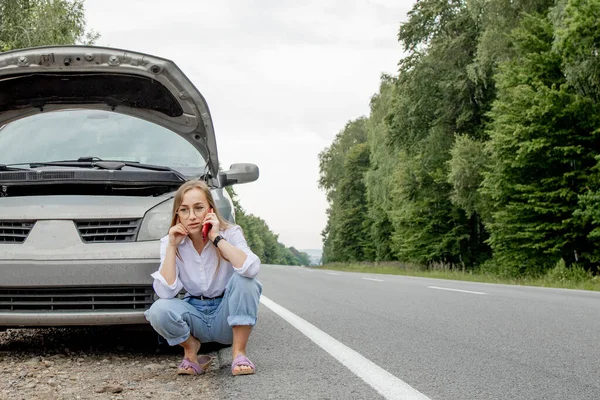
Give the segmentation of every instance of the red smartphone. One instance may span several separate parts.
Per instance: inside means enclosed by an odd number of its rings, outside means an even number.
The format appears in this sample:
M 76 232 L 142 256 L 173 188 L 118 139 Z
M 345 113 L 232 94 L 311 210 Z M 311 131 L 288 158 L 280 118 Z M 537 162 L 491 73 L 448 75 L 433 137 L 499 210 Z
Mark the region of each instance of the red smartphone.
M 208 233 L 212 227 L 213 226 L 209 223 L 207 223 L 203 225 L 202 232 L 203 240 L 206 241 Z M 213 212 L 213 211 L 212 207 L 209 211 L 209 212 Z

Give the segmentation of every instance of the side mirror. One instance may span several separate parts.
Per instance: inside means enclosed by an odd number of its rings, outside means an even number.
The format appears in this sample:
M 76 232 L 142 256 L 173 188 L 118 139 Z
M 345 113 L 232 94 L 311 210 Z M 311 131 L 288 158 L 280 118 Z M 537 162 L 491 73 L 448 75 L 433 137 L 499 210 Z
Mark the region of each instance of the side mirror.
M 237 163 L 231 165 L 229 170 L 225 171 L 219 172 L 219 176 L 220 186 L 224 187 L 236 184 L 252 182 L 257 180 L 259 176 L 259 168 L 255 164 L 245 163 Z

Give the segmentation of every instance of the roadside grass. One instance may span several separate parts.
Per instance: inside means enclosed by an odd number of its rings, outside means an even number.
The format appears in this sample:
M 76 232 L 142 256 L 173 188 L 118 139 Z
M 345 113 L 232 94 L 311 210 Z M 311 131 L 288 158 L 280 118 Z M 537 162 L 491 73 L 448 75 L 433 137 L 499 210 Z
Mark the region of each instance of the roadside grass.
M 472 271 L 459 269 L 440 264 L 434 265 L 427 269 L 417 265 L 394 263 L 364 263 L 333 263 L 312 267 L 320 269 L 353 272 L 380 274 L 388 274 L 452 280 L 528 286 L 532 286 L 599 291 L 600 291 L 600 276 L 588 276 L 584 278 L 578 277 L 573 278 L 553 273 L 538 277 L 530 277 L 508 278 L 476 270 Z

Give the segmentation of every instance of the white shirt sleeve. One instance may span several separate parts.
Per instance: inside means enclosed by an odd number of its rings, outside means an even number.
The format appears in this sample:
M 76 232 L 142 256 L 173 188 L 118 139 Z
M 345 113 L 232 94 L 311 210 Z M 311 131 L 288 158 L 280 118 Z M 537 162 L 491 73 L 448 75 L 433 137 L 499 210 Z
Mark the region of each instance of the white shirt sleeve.
M 167 242 L 164 237 L 162 240 L 161 238 L 160 255 L 160 266 L 158 270 L 150 275 L 154 278 L 153 287 L 157 295 L 161 298 L 172 298 L 176 296 L 183 287 L 182 283 L 179 278 L 179 270 L 178 261 L 176 258 L 176 278 L 174 283 L 170 285 L 166 282 L 165 278 L 160 274 L 160 269 L 162 268 L 166 254 Z
M 229 243 L 246 253 L 247 257 L 241 268 L 237 268 L 233 267 L 234 271 L 245 277 L 252 278 L 256 277 L 259 271 L 261 263 L 260 259 L 255 255 L 249 247 L 242 231 L 238 225 L 234 225 L 229 228 L 226 231 L 227 236 L 225 238 Z

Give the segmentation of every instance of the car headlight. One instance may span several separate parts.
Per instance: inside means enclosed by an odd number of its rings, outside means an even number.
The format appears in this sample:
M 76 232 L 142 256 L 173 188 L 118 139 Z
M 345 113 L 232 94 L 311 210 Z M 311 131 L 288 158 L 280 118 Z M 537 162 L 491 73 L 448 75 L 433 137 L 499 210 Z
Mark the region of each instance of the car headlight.
M 143 241 L 158 240 L 167 235 L 171 224 L 173 199 L 160 204 L 147 212 L 142 222 L 138 236 L 138 241 Z

